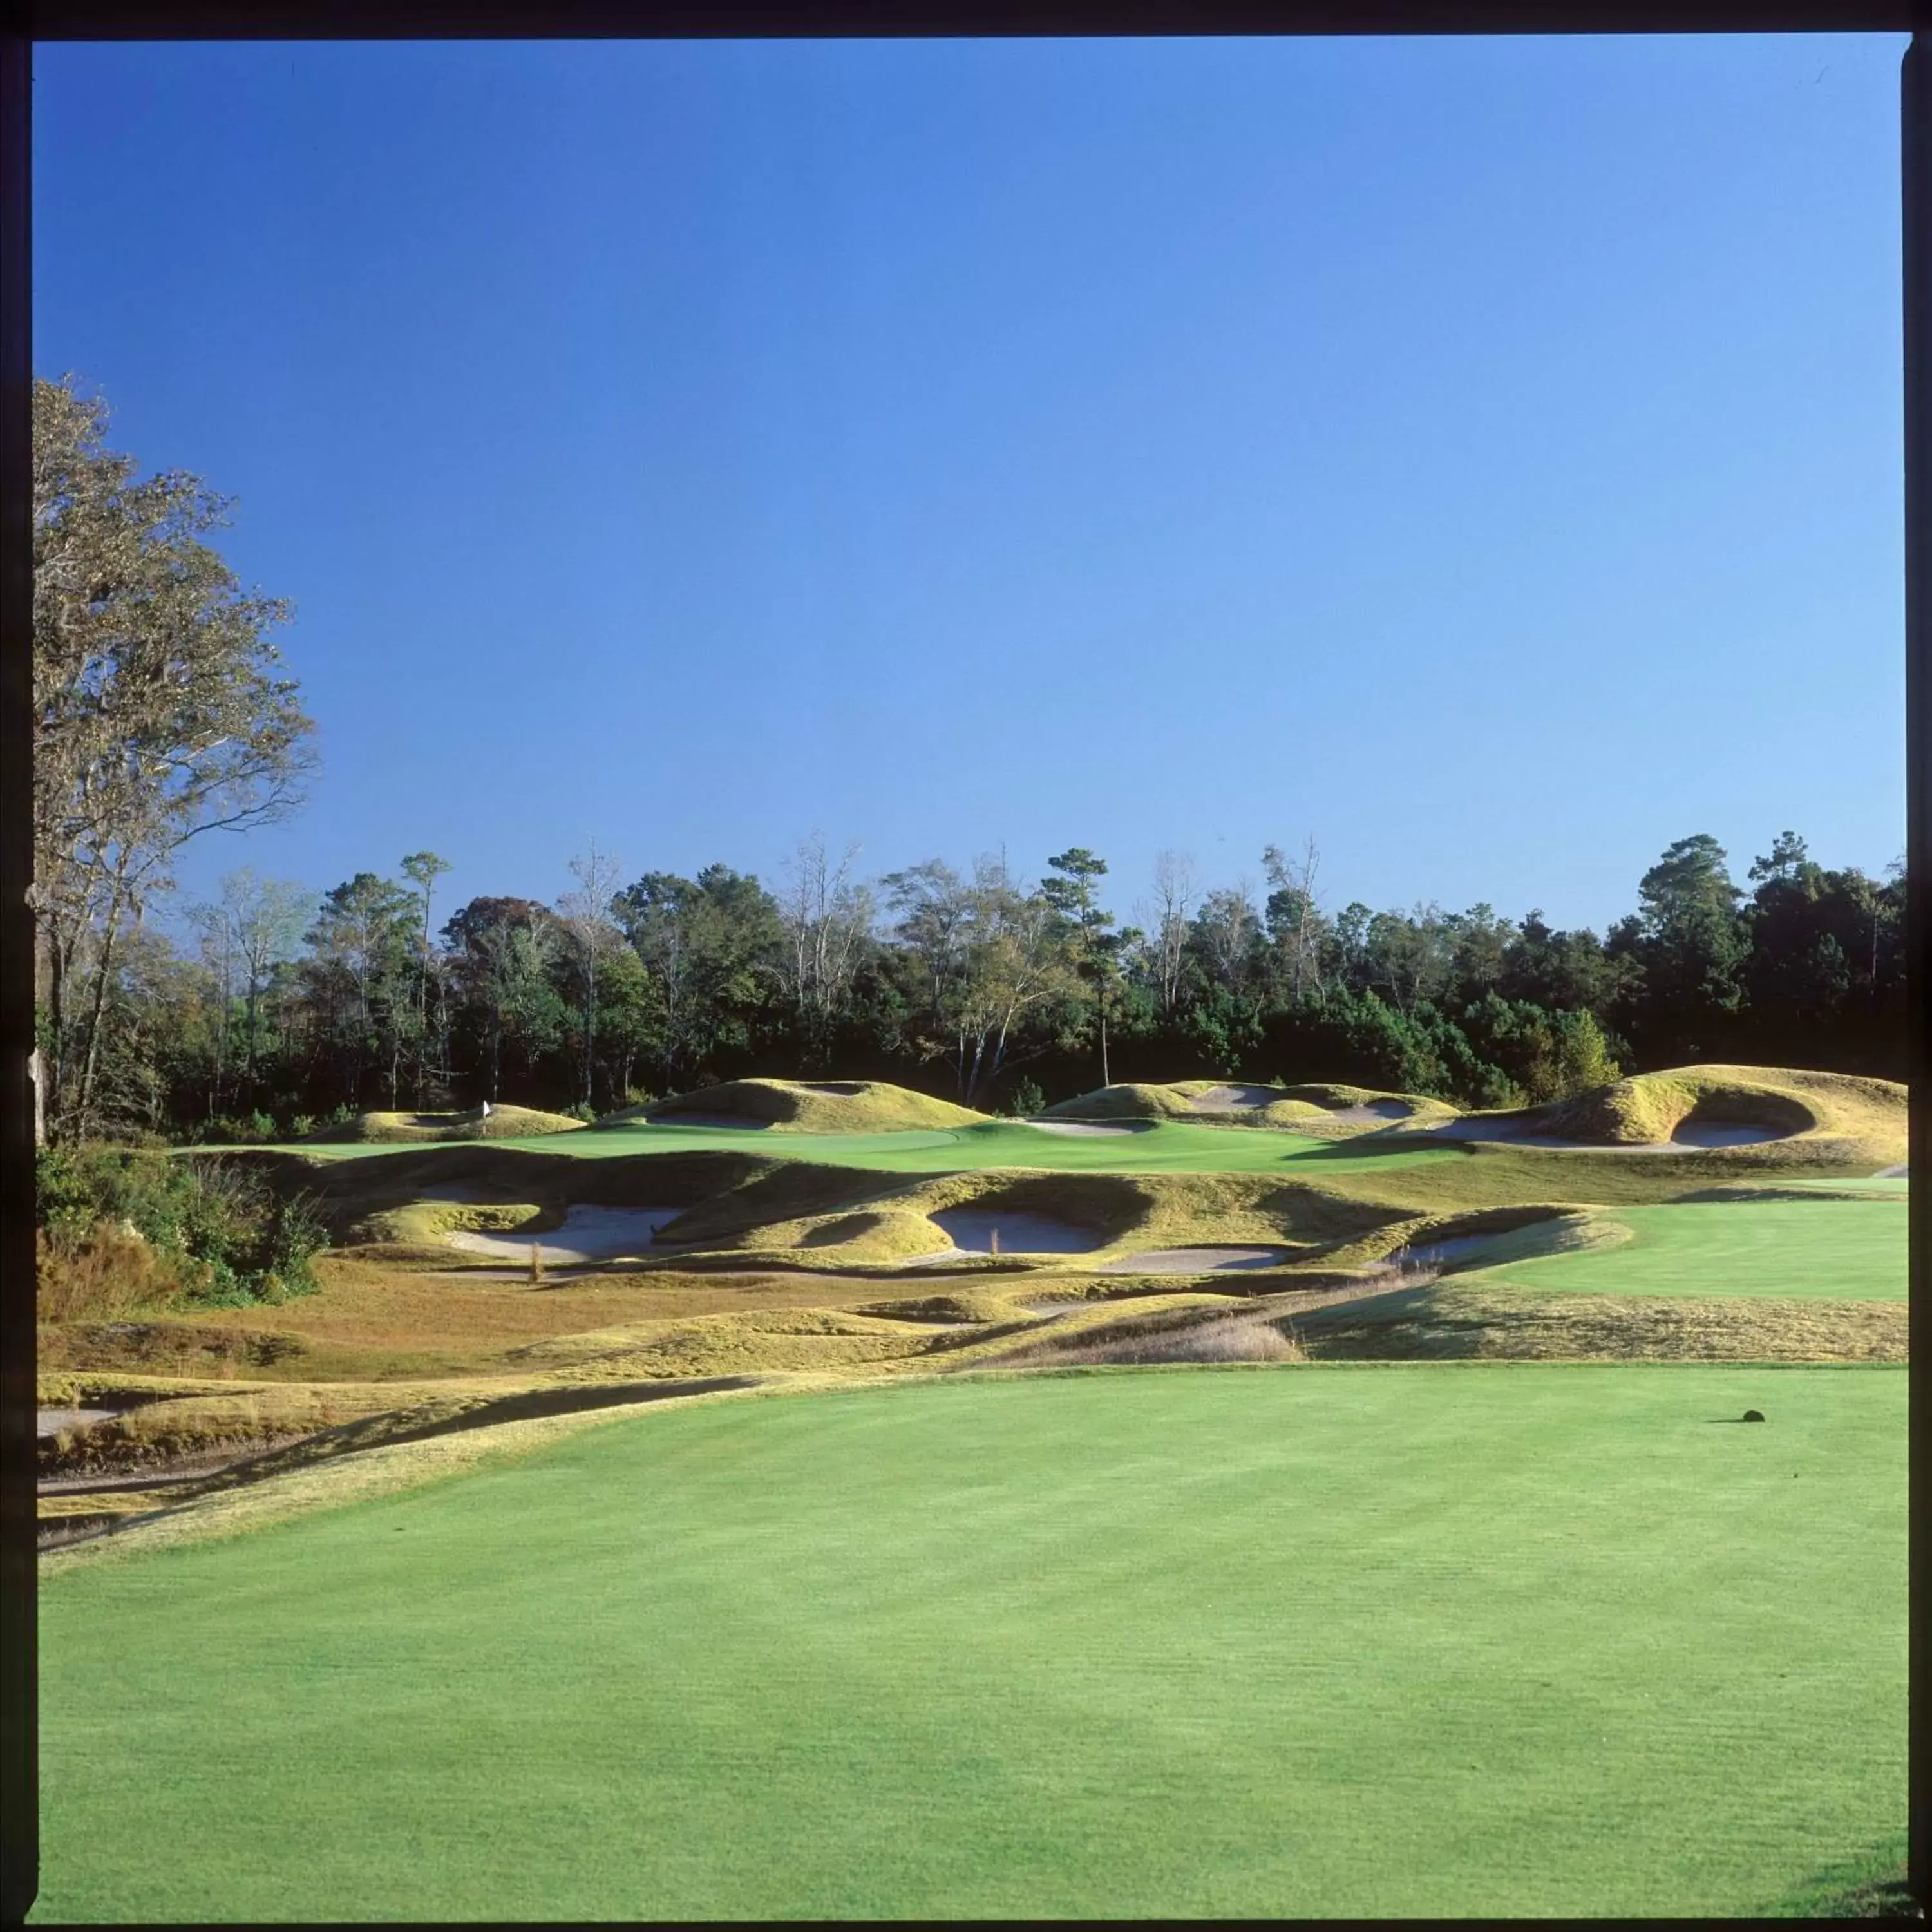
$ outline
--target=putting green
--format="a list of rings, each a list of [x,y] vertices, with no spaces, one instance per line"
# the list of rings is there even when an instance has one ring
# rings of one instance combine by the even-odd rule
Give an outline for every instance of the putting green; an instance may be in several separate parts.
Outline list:
[[[42,1586],[43,1919],[1747,1915],[1793,1901],[1820,1874],[1892,1853],[1906,1819],[1906,1374],[1898,1370],[1514,1365],[1107,1372],[716,1402],[594,1429],[521,1460],[220,1543],[78,1566]]]
[[[723,1150],[889,1172],[933,1174],[1004,1167],[1060,1172],[1123,1173],[1244,1173],[1274,1172],[1286,1165],[1318,1162],[1324,1170],[1395,1168],[1426,1161],[1468,1158],[1464,1148],[1437,1146],[1396,1152],[1365,1153],[1359,1144],[1269,1131],[1162,1121],[1129,1133],[1075,1136],[1011,1121],[952,1130],[926,1130],[876,1133],[794,1133],[758,1129],[636,1124],[577,1133],[495,1140],[489,1146],[587,1159]],[[418,1148],[357,1143],[306,1145],[290,1150],[315,1156],[365,1160],[422,1150]]]
[[[1907,1293],[1907,1211],[1903,1198],[1695,1203],[1618,1209],[1612,1218],[1632,1231],[1628,1243],[1517,1262],[1483,1273],[1484,1282],[1610,1294],[1764,1297],[1840,1300],[1905,1299]]]

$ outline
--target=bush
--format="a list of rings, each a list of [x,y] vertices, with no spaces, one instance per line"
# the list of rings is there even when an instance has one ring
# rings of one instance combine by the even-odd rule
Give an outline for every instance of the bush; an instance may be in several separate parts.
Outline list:
[[[102,1221],[87,1235],[37,1231],[37,1312],[40,1321],[54,1322],[116,1320],[156,1308],[176,1297],[182,1286],[179,1276],[159,1252],[129,1225]]]
[[[279,1195],[261,1173],[236,1162],[98,1146],[44,1149],[37,1160],[38,1220],[52,1264],[55,1302],[112,1299],[104,1280],[118,1269],[125,1279],[116,1294],[160,1296],[204,1306],[276,1303],[316,1288],[311,1259],[327,1244],[325,1233],[306,1200]]]
[[[1016,1082],[1008,1104],[1002,1111],[1016,1118],[1026,1118],[1042,1112],[1046,1104],[1046,1095],[1041,1088],[1031,1078],[1022,1077]]]

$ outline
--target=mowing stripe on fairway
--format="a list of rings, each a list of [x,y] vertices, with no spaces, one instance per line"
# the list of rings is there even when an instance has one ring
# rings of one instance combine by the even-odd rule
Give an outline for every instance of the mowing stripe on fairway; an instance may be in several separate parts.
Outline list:
[[[1895,1840],[1906,1816],[1905,1375],[1900,1370],[1513,1365],[1148,1371],[940,1382],[689,1409],[608,1426],[485,1472],[222,1542],[74,1569],[42,1588],[43,1867],[39,1919],[1751,1914]]]
[[[1836,1300],[1904,1300],[1907,1288],[1907,1216],[1900,1199],[1706,1202],[1620,1208],[1612,1218],[1632,1230],[1629,1242],[1510,1264],[1481,1274],[1483,1282],[1610,1294],[1768,1297]]]

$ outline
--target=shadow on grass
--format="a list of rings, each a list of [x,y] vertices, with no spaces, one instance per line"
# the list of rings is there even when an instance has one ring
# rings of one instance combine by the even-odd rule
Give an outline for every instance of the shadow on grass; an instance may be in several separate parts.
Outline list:
[[[1766,1916],[1777,1918],[1924,1919],[1924,1905],[1912,1895],[1904,1847],[1897,1845],[1868,1858],[1829,1868],[1775,1905]]]

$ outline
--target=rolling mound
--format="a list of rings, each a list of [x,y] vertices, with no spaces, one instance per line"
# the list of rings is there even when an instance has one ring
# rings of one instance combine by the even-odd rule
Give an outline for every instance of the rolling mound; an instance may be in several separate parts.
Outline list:
[[[474,1110],[452,1112],[372,1112],[363,1113],[347,1125],[326,1128],[303,1137],[303,1143],[432,1143],[532,1136],[579,1130],[586,1124],[568,1116],[505,1104],[493,1107],[487,1117]]]
[[[991,1118],[947,1101],[884,1082],[860,1081],[811,1082],[758,1078],[723,1083],[612,1114],[601,1126],[644,1120],[656,1124],[722,1125],[806,1133],[852,1133],[956,1128],[982,1124]]]
[[[1882,1167],[1906,1157],[1906,1089],[1901,1084],[1876,1078],[1780,1068],[1703,1064],[1634,1076],[1544,1107],[1492,1114],[1468,1114],[1443,1124],[1418,1124],[1438,1136],[1526,1145],[1638,1154],[1735,1152],[1756,1165]]]
[[[1449,1119],[1454,1111],[1444,1102],[1425,1096],[1326,1083],[1285,1086],[1202,1079],[1162,1084],[1120,1082],[1059,1102],[1037,1116],[1040,1124],[1164,1119],[1262,1127],[1336,1138],[1409,1124]]]

